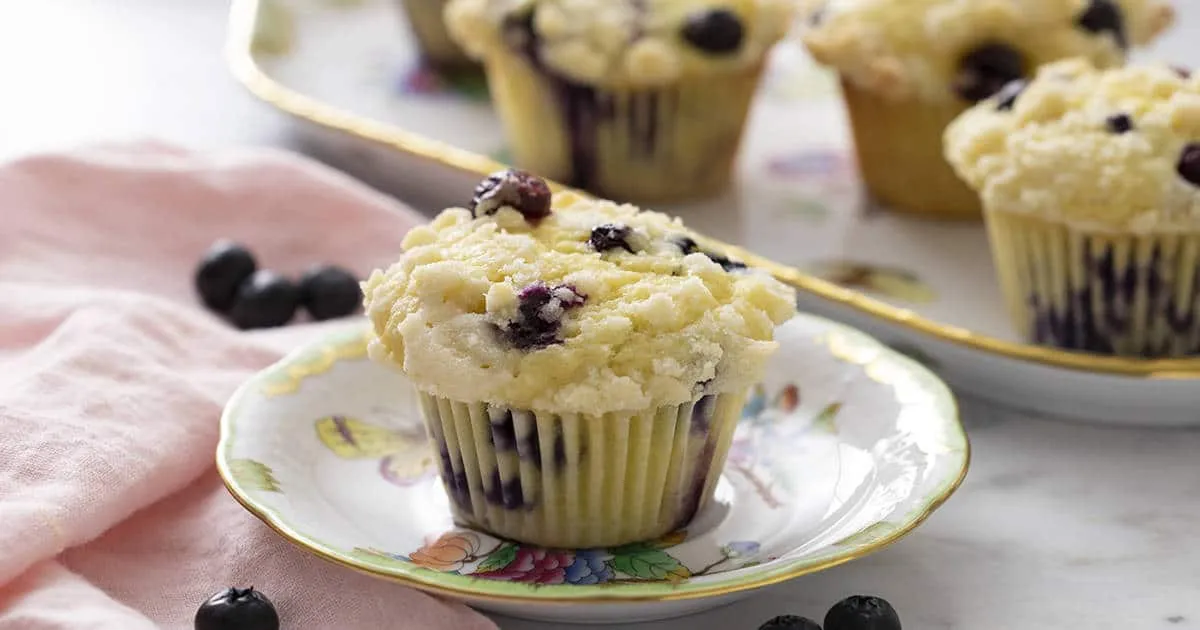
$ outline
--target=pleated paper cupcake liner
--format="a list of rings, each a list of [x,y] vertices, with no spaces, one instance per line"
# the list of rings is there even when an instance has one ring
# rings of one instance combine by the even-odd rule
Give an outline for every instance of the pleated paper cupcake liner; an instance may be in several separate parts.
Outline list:
[[[1125,235],[1094,232],[1009,212],[988,212],[988,227],[994,256],[1006,302],[1014,322],[1025,337],[1037,344],[1109,355],[1151,358],[1183,357],[1200,353],[1200,233]]]
[[[861,89],[848,81],[843,81],[843,93],[855,141],[857,158],[862,177],[871,196],[894,212],[943,219],[981,219],[981,205],[978,195],[956,175],[943,155],[943,133],[946,126],[966,108],[958,103],[937,104],[913,100],[896,102]]]
[[[581,84],[534,66],[518,54],[494,50],[484,61],[498,114],[504,123],[516,166],[594,193],[623,201],[668,201],[712,196],[729,186],[743,131],[762,70],[760,65],[736,74],[723,74],[717,79],[690,78],[660,88],[606,88]]]
[[[440,453],[441,473],[456,521],[505,538],[544,547],[571,548],[609,547],[657,538],[685,525],[708,503],[721,474],[745,395],[707,395],[691,404],[661,407],[644,413],[592,415],[540,413],[481,403],[458,402],[421,393],[421,405],[429,433]]]

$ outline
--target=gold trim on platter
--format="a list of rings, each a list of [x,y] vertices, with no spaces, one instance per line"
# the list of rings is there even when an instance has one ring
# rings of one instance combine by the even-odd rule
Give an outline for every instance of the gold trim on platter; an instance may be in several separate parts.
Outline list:
[[[908,309],[899,308],[759,256],[744,249],[709,238],[710,245],[727,251],[751,265],[765,269],[781,280],[803,291],[943,342],[1002,357],[1057,368],[1112,375],[1168,380],[1200,378],[1200,359],[1143,359],[1094,355],[1007,341],[928,319]],[[482,176],[506,166],[494,160],[381,122],[363,118],[290,89],[269,76],[259,65],[255,57],[254,46],[264,0],[233,0],[227,53],[231,70],[238,80],[257,98],[288,114],[325,128],[421,157],[453,169]],[[567,187],[552,182],[552,189],[563,190]]]

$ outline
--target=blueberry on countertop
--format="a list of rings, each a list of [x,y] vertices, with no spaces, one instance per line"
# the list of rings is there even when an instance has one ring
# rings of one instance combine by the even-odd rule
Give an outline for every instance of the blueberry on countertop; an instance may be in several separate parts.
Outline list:
[[[758,630],[821,630],[820,625],[809,619],[793,615],[783,615],[774,618],[768,621],[761,626]]]
[[[267,597],[253,588],[241,589],[231,587],[213,595],[200,606],[195,616],[194,623],[195,630],[278,630],[280,623],[276,609]]]
[[[552,194],[545,180],[524,171],[510,169],[491,174],[476,187],[469,208],[475,217],[485,216],[495,214],[502,206],[509,206],[521,213],[527,221],[534,223],[551,214]]]
[[[834,605],[828,612],[824,620],[824,630],[902,630],[899,617],[894,609],[886,600],[871,596],[851,596]]]
[[[302,305],[315,320],[325,320],[344,317],[356,312],[361,305],[363,297],[358,279],[345,269],[331,265],[319,265],[311,268],[302,275],[299,284]]]
[[[738,16],[727,8],[713,8],[694,13],[687,17],[682,33],[685,40],[700,50],[715,54],[727,54],[735,52],[740,48],[744,39],[744,27]]]
[[[231,307],[239,287],[258,267],[253,255],[243,246],[228,240],[220,240],[213,244],[203,257],[195,275],[195,286],[204,304],[211,309],[224,313]]]
[[[242,283],[238,290],[232,306],[228,313],[229,319],[239,328],[244,330],[284,326],[292,319],[300,303],[300,290],[292,281],[270,270],[258,270]]]
[[[1021,53],[1008,44],[997,42],[989,42],[978,47],[966,54],[962,59],[953,86],[956,92],[965,100],[972,103],[984,100],[998,93],[1008,84],[1024,77],[1025,61]]]

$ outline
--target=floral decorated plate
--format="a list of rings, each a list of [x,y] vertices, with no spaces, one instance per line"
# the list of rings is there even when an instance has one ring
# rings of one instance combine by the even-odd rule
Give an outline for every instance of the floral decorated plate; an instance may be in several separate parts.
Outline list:
[[[366,359],[364,329],[361,322],[300,350],[248,381],[232,398],[222,418],[217,464],[228,489],[245,507],[290,541],[327,560],[490,610],[520,617],[576,623],[613,623],[673,617],[728,603],[760,588],[852,560],[888,545],[917,526],[952,494],[966,474],[970,450],[949,389],[923,367],[851,328],[801,313],[779,329],[781,348],[747,403],[715,501],[685,528],[658,540],[607,549],[542,549],[503,541],[477,531],[456,527],[426,440],[415,397],[399,375]]]

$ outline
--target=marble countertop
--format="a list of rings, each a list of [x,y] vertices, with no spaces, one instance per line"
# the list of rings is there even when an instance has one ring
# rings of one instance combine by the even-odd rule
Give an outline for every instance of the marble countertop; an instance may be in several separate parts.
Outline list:
[[[847,565],[781,585],[741,603],[693,618],[623,627],[633,630],[752,630],[774,614],[793,613],[819,618],[834,601],[854,593],[878,594],[894,603],[908,628],[922,630],[1111,629],[1200,629],[1200,432],[1104,428],[1040,419],[964,400],[963,413],[975,449],[972,470],[962,489],[920,529],[886,550]],[[284,119],[246,96],[226,72],[221,55],[227,6],[212,0],[123,0],[114,3],[91,0],[61,0],[37,3],[4,3],[0,8],[0,38],[9,54],[0,55],[0,75],[7,83],[0,114],[0,159],[97,140],[157,137],[199,149],[251,144],[297,148]],[[1196,38],[1180,37],[1170,54],[1177,58],[1200,57]],[[503,630],[544,630],[555,626],[498,618]]]

